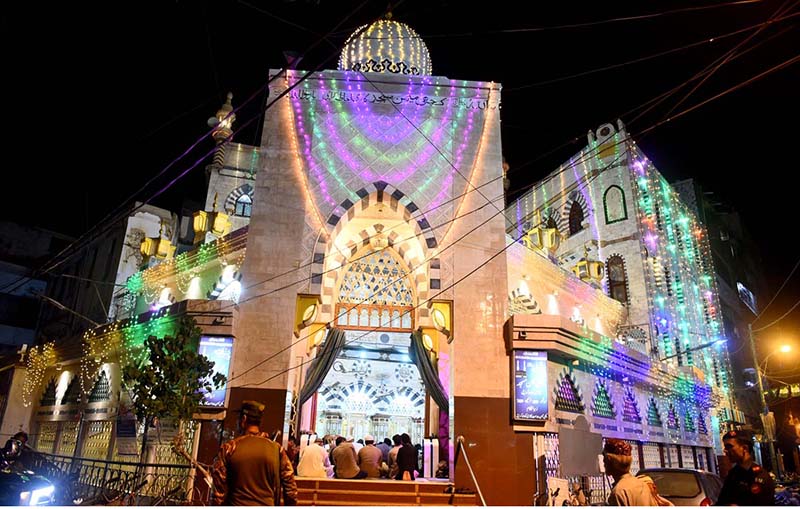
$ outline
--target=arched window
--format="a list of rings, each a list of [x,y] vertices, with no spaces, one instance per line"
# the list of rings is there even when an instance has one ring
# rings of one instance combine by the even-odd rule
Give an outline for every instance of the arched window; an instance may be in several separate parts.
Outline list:
[[[569,217],[569,234],[571,235],[575,234],[579,232],[583,229],[582,223],[584,219],[584,214],[581,205],[577,202],[573,202],[570,210]]]
[[[607,261],[606,265],[608,277],[608,289],[610,297],[626,305],[628,304],[627,284],[624,263],[622,257],[618,255],[612,255]]]
[[[627,211],[624,194],[623,190],[618,186],[614,185],[611,186],[605,191],[603,200],[605,213],[606,225],[627,219]]]
[[[235,209],[235,215],[243,217],[251,217],[252,200],[248,194],[243,194],[237,199]]]

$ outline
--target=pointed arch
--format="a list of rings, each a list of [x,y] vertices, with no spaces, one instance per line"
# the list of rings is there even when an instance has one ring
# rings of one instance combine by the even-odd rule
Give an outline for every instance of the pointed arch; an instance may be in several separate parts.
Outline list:
[[[629,295],[628,280],[624,260],[620,254],[614,254],[607,259],[606,264],[606,270],[608,286],[608,295],[615,300],[627,306],[629,303]]]
[[[571,205],[568,218],[569,230],[569,234],[573,235],[578,233],[584,229],[583,224],[584,219],[585,215],[582,206],[577,201],[573,201]]]
[[[235,216],[245,217],[249,217],[249,213],[245,216],[239,213],[238,207],[240,198],[241,200],[244,195],[249,199],[250,206],[247,211],[251,211],[253,201],[254,189],[252,185],[248,183],[246,183],[241,186],[233,190],[227,197],[224,204],[224,211],[228,212],[233,211]],[[242,202],[244,206],[246,202]]]
[[[611,224],[622,221],[628,218],[624,192],[620,186],[612,185],[604,192],[603,201],[605,216],[605,220],[606,224]]]
[[[409,270],[410,283],[417,291],[416,299],[427,300],[431,290],[441,289],[440,262],[438,258],[429,258],[429,253],[439,245],[432,227],[419,208],[406,194],[384,181],[377,181],[355,192],[361,199],[356,203],[345,199],[328,218],[326,225],[329,229],[321,233],[317,240],[312,257],[310,293],[321,294],[323,312],[333,312],[338,279],[325,273],[343,266],[374,239],[382,234],[388,247],[394,249]],[[401,235],[396,228],[389,231],[379,220],[349,238],[345,250],[333,247],[349,222],[371,206],[382,204],[398,217],[403,219],[414,235]],[[428,309],[423,307],[417,311],[421,317],[427,317]]]

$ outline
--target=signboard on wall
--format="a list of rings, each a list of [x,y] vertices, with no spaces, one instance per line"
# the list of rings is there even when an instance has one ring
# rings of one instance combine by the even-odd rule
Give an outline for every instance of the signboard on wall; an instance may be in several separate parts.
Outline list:
[[[549,389],[547,373],[547,352],[517,349],[513,351],[514,401],[513,410],[513,419],[523,421],[543,421],[548,419],[548,409]]]
[[[754,314],[758,314],[755,297],[751,291],[740,282],[737,282],[737,289],[740,299]]]
[[[200,336],[199,353],[207,358],[214,363],[214,374],[220,373],[229,378],[229,372],[230,364],[233,348],[233,337],[207,336]],[[225,403],[227,384],[211,392],[206,394],[203,399],[202,406],[207,407],[223,407]]]

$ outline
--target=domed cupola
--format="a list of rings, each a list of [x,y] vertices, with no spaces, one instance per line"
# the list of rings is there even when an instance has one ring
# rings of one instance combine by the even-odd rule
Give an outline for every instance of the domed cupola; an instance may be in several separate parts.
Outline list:
[[[367,27],[366,25],[359,28],[349,37],[344,46],[339,61],[339,70],[420,75],[432,75],[432,70],[429,53],[426,45],[417,33],[407,25],[391,20],[388,14],[386,19],[378,20]]]

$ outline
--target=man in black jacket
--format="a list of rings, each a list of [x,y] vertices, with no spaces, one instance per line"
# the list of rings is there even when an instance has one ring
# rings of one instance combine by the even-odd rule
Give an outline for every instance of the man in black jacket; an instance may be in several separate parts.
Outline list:
[[[718,498],[717,505],[768,506],[775,505],[774,497],[775,485],[769,474],[753,460],[752,437],[748,431],[730,431],[723,436],[724,450],[729,459],[736,464],[728,473]]]

